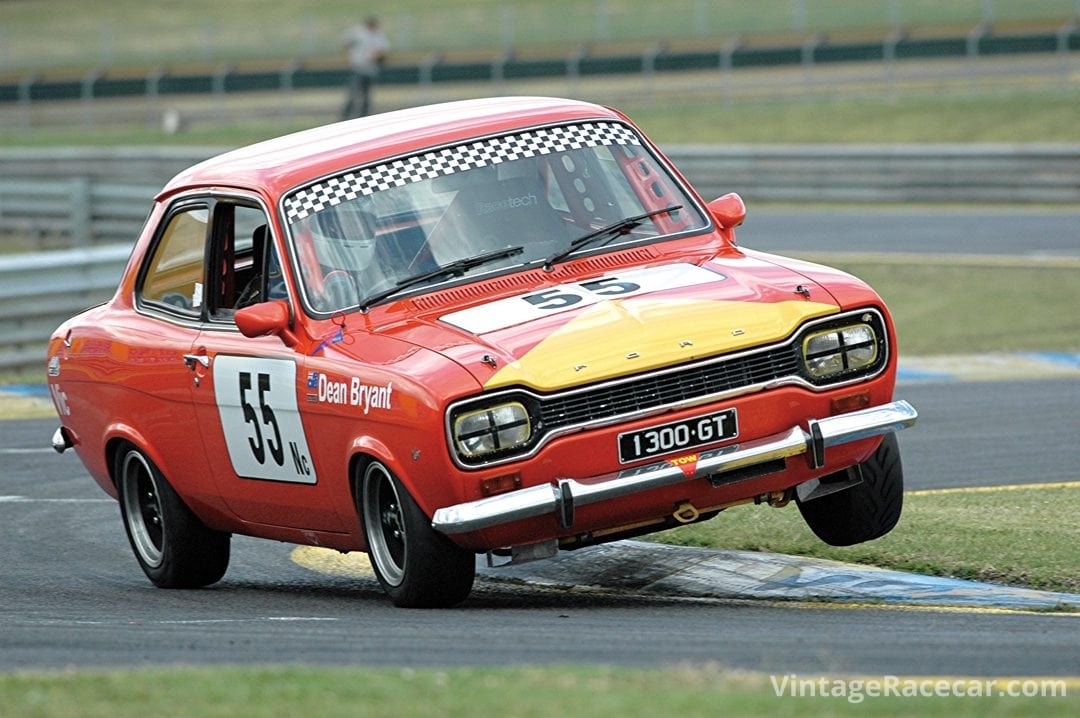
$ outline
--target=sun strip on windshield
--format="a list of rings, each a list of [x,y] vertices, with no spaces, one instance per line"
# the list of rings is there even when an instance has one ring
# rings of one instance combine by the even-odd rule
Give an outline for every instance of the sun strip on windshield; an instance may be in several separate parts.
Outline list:
[[[509,161],[588,147],[618,145],[641,145],[639,138],[630,128],[617,123],[594,122],[536,129],[525,132],[481,140],[399,159],[391,162],[344,173],[324,180],[289,195],[282,201],[288,222],[292,223],[340,203],[391,188]]]

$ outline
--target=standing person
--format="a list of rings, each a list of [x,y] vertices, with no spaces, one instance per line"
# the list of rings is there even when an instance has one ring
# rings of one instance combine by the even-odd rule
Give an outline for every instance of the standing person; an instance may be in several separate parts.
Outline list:
[[[344,48],[347,53],[351,74],[348,99],[342,113],[342,119],[365,116],[369,113],[371,85],[376,77],[390,47],[387,37],[381,30],[377,18],[369,16],[362,26],[356,26],[346,33],[344,41]]]

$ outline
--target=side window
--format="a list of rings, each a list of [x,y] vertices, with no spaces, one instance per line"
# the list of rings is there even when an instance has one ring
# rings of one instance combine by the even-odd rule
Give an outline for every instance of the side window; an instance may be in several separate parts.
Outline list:
[[[268,219],[262,209],[254,206],[219,202],[214,206],[213,252],[211,264],[212,272],[208,281],[213,285],[207,300],[210,319],[217,321],[230,322],[237,309],[275,298],[284,298],[284,286],[269,229]]]
[[[199,315],[204,299],[205,278],[204,274],[206,235],[209,212],[208,207],[200,206],[187,209],[174,215],[169,221],[155,249],[143,278],[140,294],[142,301],[159,305],[172,311],[192,315]]]

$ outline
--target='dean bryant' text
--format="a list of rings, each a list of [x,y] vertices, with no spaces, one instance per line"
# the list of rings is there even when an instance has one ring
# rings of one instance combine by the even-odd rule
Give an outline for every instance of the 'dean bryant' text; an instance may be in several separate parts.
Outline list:
[[[360,407],[365,415],[372,409],[390,409],[392,400],[392,382],[388,382],[385,386],[364,384],[358,377],[352,377],[348,382],[331,380],[324,374],[320,374],[318,378],[318,398],[319,402]]]

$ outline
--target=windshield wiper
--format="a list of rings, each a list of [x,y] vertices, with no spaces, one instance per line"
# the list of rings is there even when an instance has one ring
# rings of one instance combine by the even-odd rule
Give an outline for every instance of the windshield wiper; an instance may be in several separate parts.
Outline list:
[[[359,305],[360,311],[365,311],[373,305],[408,288],[434,279],[459,277],[469,270],[493,261],[521,254],[524,250],[524,246],[513,246],[486,252],[470,257],[459,259],[431,270],[398,281],[392,287],[372,294],[364,298]]]
[[[608,237],[608,241],[633,229],[642,224],[649,218],[681,209],[684,205],[672,205],[667,207],[628,217],[591,232],[571,241],[568,247],[555,253],[546,259],[543,266],[546,271],[551,271],[553,265],[561,261],[579,249],[601,238]]]

